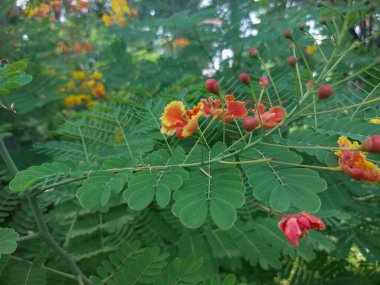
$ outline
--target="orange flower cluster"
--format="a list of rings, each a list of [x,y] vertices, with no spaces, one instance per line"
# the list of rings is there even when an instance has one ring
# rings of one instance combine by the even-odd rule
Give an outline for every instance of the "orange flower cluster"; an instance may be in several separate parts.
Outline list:
[[[353,178],[358,180],[362,180],[372,182],[380,182],[380,170],[377,165],[371,162],[366,159],[366,152],[359,151],[360,147],[358,142],[352,142],[346,137],[341,136],[338,140],[338,143],[341,149],[335,153],[339,156],[338,162],[342,171]]]
[[[230,94],[225,96],[224,101],[220,96],[218,100],[211,97],[207,100],[205,99],[201,99],[197,106],[190,110],[186,110],[184,104],[179,101],[172,101],[166,106],[160,119],[162,123],[161,133],[169,135],[173,135],[176,134],[178,138],[183,139],[187,138],[193,134],[198,127],[198,121],[202,115],[206,118],[212,117],[213,119],[228,123],[235,119],[243,120],[248,116],[248,112],[245,101],[236,100],[234,95]],[[279,106],[275,106],[264,112],[266,108],[263,104],[260,104],[260,115],[263,128],[267,130],[273,128],[279,124],[287,114],[286,110]],[[205,88],[213,94],[219,94],[220,90],[219,84],[213,79],[206,80]],[[253,108],[253,112],[258,116],[257,111]]]
[[[83,51],[84,50],[88,52],[89,52],[93,51],[94,47],[90,42],[86,42],[82,44],[80,43],[74,43],[71,48],[73,52],[80,55]],[[69,47],[66,43],[62,42],[58,43],[58,49],[61,53],[65,53],[69,52],[70,48]]]
[[[60,92],[69,94],[65,99],[64,104],[67,106],[80,106],[84,101],[88,107],[92,106],[96,102],[93,98],[93,96],[100,98],[105,96],[105,89],[104,85],[101,81],[103,75],[98,71],[93,72],[89,77],[84,71],[73,71],[72,76],[73,80],[68,82],[65,87],[59,89]]]

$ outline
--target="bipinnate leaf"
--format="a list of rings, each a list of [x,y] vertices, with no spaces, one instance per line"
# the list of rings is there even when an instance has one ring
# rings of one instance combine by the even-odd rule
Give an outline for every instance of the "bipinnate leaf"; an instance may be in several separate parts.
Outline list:
[[[202,275],[199,270],[202,263],[202,259],[194,257],[192,254],[183,259],[175,258],[174,260],[166,269],[161,276],[156,279],[153,284],[156,285],[175,285],[179,284],[184,285],[198,284],[202,279]]]
[[[281,267],[281,263],[279,260],[280,256],[279,251],[268,245],[268,242],[257,233],[254,222],[247,222],[245,223],[238,223],[228,232],[235,241],[237,246],[240,250],[242,255],[245,259],[249,261],[252,266],[259,264],[262,268],[266,270],[270,267],[278,269]]]
[[[80,202],[81,206],[86,209],[93,210],[101,208],[106,206],[110,198],[112,193],[116,194],[120,192],[124,186],[125,183],[128,178],[128,173],[122,172],[116,174],[112,172],[102,171],[96,171],[91,173],[90,173],[89,177],[77,191],[77,197]]]
[[[124,191],[123,196],[128,203],[129,207],[135,210],[141,210],[145,208],[155,199],[159,207],[164,208],[169,204],[171,197],[171,192],[177,190],[188,177],[188,175],[186,171],[179,167],[175,166],[184,160],[184,152],[182,148],[176,148],[170,156],[166,150],[160,150],[153,153],[144,160],[145,164],[150,166],[151,168],[134,174],[128,184],[128,188]],[[162,168],[158,169],[156,168],[162,165]]]
[[[10,254],[14,252],[16,250],[17,246],[17,241],[19,237],[18,233],[13,229],[11,228],[0,228],[0,258],[2,254]]]
[[[258,146],[243,152],[239,157],[241,161],[258,159],[271,158],[274,162],[266,162],[262,164],[243,164],[244,171],[248,178],[248,184],[252,187],[255,198],[269,205],[274,210],[280,212],[284,212],[288,210],[293,205],[301,211],[314,212],[318,211],[321,205],[321,201],[317,193],[325,191],[327,186],[326,181],[319,177],[319,173],[311,169],[296,167],[302,161],[301,157],[287,149],[270,146]],[[285,165],[280,163],[286,163],[295,165]]]
[[[41,183],[41,186],[48,186],[49,184],[58,182],[66,178],[70,177],[77,168],[75,164],[70,161],[63,162],[45,163],[40,166],[33,166],[28,168],[27,170],[19,171],[10,183],[9,186],[12,192],[24,192],[37,183]]]
[[[202,167],[203,172],[198,169],[191,171],[189,181],[180,188],[174,195],[175,202],[172,209],[173,213],[178,217],[185,226],[194,229],[203,225],[206,220],[209,212],[213,221],[220,229],[225,230],[230,229],[233,225],[236,219],[236,209],[243,205],[245,200],[244,196],[245,188],[242,180],[240,171],[232,164],[225,164],[216,162]],[[208,155],[207,159],[211,159],[222,152],[223,146],[220,144],[216,144]]]

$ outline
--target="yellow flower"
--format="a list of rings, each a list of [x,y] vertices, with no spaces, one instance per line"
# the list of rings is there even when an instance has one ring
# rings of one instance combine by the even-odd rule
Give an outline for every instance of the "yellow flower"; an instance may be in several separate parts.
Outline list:
[[[61,93],[65,93],[66,89],[63,87],[61,87],[57,90]]]
[[[311,46],[307,46],[306,49],[306,53],[311,56],[317,51],[318,47],[317,45],[313,45]]]
[[[68,95],[64,100],[64,104],[67,106],[78,106],[82,104],[82,102],[90,102],[91,100],[91,96],[89,95]]]
[[[27,9],[27,17],[30,18],[34,17],[37,13],[37,9],[35,8],[31,8]]]
[[[84,88],[92,88],[94,86],[95,82],[94,80],[85,80],[82,85]]]
[[[102,77],[102,73],[98,71],[96,71],[92,73],[91,77],[96,80],[100,80]]]
[[[73,81],[69,81],[66,85],[67,90],[69,90],[73,89],[75,85]]]
[[[377,117],[369,119],[369,122],[375,124],[380,124],[380,117]]]
[[[103,14],[102,16],[102,20],[106,27],[110,26],[113,22],[113,20],[110,15],[106,14]]]
[[[123,138],[123,134],[121,133],[117,133],[119,134],[116,134],[115,138],[115,142],[119,143],[122,139]]]
[[[82,80],[86,78],[86,75],[84,71],[75,71],[72,73],[72,77],[76,80]]]

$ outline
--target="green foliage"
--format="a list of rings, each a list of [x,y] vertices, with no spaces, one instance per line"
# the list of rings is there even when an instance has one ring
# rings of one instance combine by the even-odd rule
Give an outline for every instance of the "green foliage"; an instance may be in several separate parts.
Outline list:
[[[240,158],[243,162],[258,159],[273,159],[273,161],[266,162],[264,167],[257,168],[254,164],[244,164],[243,169],[248,177],[248,181],[253,190],[254,197],[268,205],[273,209],[280,212],[284,212],[288,210],[290,206],[294,206],[301,211],[314,212],[319,210],[321,203],[317,193],[325,191],[327,186],[325,181],[319,177],[318,173],[314,170],[297,168],[296,165],[302,161],[302,157],[287,149],[268,146],[260,146],[241,153]]]
[[[60,13],[51,7],[46,17],[41,15],[40,4],[47,1],[32,0],[27,3],[26,10],[8,1],[0,11],[1,39],[0,94],[1,118],[0,134],[20,171],[11,181],[11,173],[0,170],[0,273],[0,284],[86,284],[43,238],[26,196],[36,199],[51,237],[95,284],[201,284],[205,285],[266,284],[377,284],[380,277],[376,264],[380,261],[379,185],[351,179],[346,173],[331,170],[338,165],[337,142],[340,135],[362,142],[366,137],[380,133],[379,125],[370,120],[380,117],[379,66],[373,58],[378,55],[375,38],[363,40],[376,29],[377,11],[368,11],[366,1],[340,1],[318,9],[313,1],[185,1],[128,1],[128,9],[137,8],[137,16],[126,15],[126,26],[114,23],[106,27],[100,18],[113,10],[109,1],[89,1],[89,8],[77,8],[62,0]],[[261,77],[270,75],[273,80],[260,97],[266,107],[283,106],[289,114],[280,129],[246,132],[238,118],[227,124],[202,117],[197,131],[185,140],[160,133],[160,118],[167,102],[182,100],[188,110],[201,99],[213,96],[203,88],[204,75],[218,79],[223,94],[234,94],[237,100],[243,100],[251,117],[255,102],[251,89],[237,81],[238,72],[250,73],[252,90],[258,95],[262,92],[257,83]],[[291,245],[278,226],[281,214],[295,214],[300,211],[312,212],[326,223],[327,231],[313,231],[301,238],[297,248]],[[69,104],[63,100],[70,95],[91,94],[84,86],[90,82],[72,79],[72,71],[82,71],[87,75],[100,70],[105,88],[105,97],[90,96],[95,102]],[[298,63],[297,68],[287,66],[286,59],[292,52],[281,32],[284,27],[292,29]],[[329,99],[316,101],[316,91],[321,83],[333,84],[334,94]],[[305,49],[315,43],[307,32],[318,39],[319,48],[312,54]],[[250,47],[259,49],[260,58],[247,58]],[[379,166],[380,155],[368,154],[367,159]],[[311,78],[315,86],[307,93],[304,86]],[[306,22],[306,31],[297,28],[298,22]],[[93,51],[84,51],[85,42],[93,46]],[[73,44],[81,46],[81,54],[73,51]],[[327,24],[319,24],[320,17],[326,17]],[[75,89],[67,87],[74,80]]]
[[[239,170],[232,165],[224,164],[209,164],[209,166],[201,169],[204,171],[195,170],[190,173],[189,181],[180,189],[174,195],[175,202],[173,206],[173,213],[180,218],[181,222],[186,226],[190,228],[197,228],[203,225],[207,218],[209,212],[214,223],[221,229],[226,230],[232,228],[237,216],[236,209],[241,207],[244,203],[244,196],[245,188],[242,182]],[[215,145],[211,151],[205,154],[203,159],[208,160],[212,159],[223,150],[223,145]],[[196,158],[201,160],[204,152],[202,149],[195,149],[192,155],[192,159]]]
[[[17,241],[19,237],[18,233],[13,230],[14,229],[6,228],[0,228],[0,258],[2,254],[9,254],[15,251],[17,246]]]

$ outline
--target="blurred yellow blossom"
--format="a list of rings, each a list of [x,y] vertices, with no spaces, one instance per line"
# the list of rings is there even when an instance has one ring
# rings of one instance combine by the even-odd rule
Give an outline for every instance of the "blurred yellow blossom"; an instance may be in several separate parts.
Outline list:
[[[82,102],[90,102],[91,100],[91,96],[89,95],[68,95],[64,100],[64,104],[67,106],[78,106],[82,104]]]
[[[82,85],[84,88],[92,88],[94,86],[95,82],[94,80],[85,80]]]
[[[68,81],[70,82],[67,82],[66,86],[67,90],[69,90],[73,89],[75,85],[73,81]]]
[[[376,117],[369,119],[369,122],[375,124],[380,124],[380,117]]]
[[[75,71],[71,73],[73,74],[72,75],[73,79],[78,80],[82,80],[86,78],[86,75],[84,71]]]
[[[102,73],[98,71],[96,71],[92,73],[91,77],[96,80],[100,80],[102,77]]]
[[[123,138],[123,134],[121,133],[117,133],[115,137],[115,142],[119,143],[122,139]]]
[[[318,46],[317,45],[313,45],[311,46],[307,46],[306,49],[306,53],[311,56],[318,50]]]

